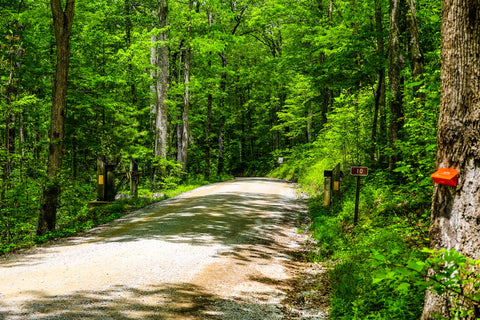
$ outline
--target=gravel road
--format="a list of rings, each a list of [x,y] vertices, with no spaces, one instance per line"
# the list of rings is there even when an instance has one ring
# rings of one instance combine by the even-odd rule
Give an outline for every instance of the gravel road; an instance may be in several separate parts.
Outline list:
[[[263,319],[291,319],[283,303],[291,279],[298,266],[292,253],[300,250],[306,236],[298,233],[295,224],[295,216],[306,208],[298,199],[293,185],[279,180],[259,178],[247,178],[205,186],[130,214],[119,220],[76,237],[65,239],[44,247],[13,255],[2,257],[0,263],[0,319],[205,319]]]

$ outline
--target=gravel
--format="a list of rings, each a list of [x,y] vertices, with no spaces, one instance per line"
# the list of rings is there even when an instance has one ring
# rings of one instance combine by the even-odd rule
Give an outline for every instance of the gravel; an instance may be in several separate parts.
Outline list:
[[[282,304],[295,273],[303,266],[293,258],[292,252],[300,250],[307,235],[296,233],[295,216],[305,208],[302,201],[298,200],[294,185],[280,180],[257,178],[247,178],[205,186],[153,205],[133,213],[117,221],[95,229],[81,236],[65,239],[43,247],[3,257],[0,263],[0,319],[242,319],[286,319],[287,308]],[[298,315],[297,319],[314,319],[310,312],[309,317]]]

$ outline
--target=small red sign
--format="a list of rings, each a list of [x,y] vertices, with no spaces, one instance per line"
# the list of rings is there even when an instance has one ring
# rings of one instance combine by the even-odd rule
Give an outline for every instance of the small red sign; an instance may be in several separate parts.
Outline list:
[[[459,170],[455,169],[445,168],[438,168],[438,170],[433,174],[431,176],[435,183],[440,184],[453,186],[457,186],[457,185]]]
[[[355,166],[356,167],[351,167],[351,175],[356,176],[367,176],[368,174],[368,169],[367,167]]]

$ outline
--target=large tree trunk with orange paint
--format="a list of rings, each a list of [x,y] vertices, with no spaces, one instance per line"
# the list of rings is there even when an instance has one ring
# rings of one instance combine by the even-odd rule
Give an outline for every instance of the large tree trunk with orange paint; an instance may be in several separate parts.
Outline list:
[[[432,247],[436,249],[454,249],[471,259],[480,259],[480,101],[480,0],[443,0],[442,27],[442,70],[441,101],[438,134],[437,167],[455,168],[460,171],[457,187],[436,184],[432,205],[432,216],[430,236]],[[446,294],[441,296],[427,291],[422,320],[436,319],[434,315],[438,314],[449,319],[452,306],[452,297]],[[477,308],[464,301],[468,308],[479,313]],[[480,314],[473,314],[463,319],[477,319]],[[462,288],[466,294],[470,288]]]

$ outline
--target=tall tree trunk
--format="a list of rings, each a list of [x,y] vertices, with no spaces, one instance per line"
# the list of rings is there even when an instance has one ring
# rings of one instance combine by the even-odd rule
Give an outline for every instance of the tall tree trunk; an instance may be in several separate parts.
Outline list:
[[[375,16],[377,39],[377,51],[378,59],[382,62],[378,70],[378,80],[377,87],[375,91],[375,97],[374,114],[372,126],[372,145],[370,155],[371,162],[374,163],[376,156],[378,143],[385,142],[378,138],[379,118],[383,112],[384,114],[386,96],[385,79],[385,69],[383,64],[385,53],[383,33],[384,31],[382,17],[383,16],[382,9],[382,4],[380,0],[375,0]],[[379,128],[383,129],[381,124]],[[382,132],[379,133],[382,137]]]
[[[417,20],[415,0],[407,0],[408,4],[408,8],[410,13],[407,17],[409,33],[410,33],[410,50],[412,65],[412,72],[414,79],[416,79],[424,74],[424,60],[423,55],[421,51],[419,33]]]
[[[245,115],[248,114],[248,111],[243,111],[243,107],[242,110],[240,117],[240,132],[241,132],[238,139],[238,144],[239,150],[238,154],[239,158],[238,162],[243,166],[244,158],[244,149],[246,133],[245,122]]]
[[[182,40],[179,46],[179,51],[173,54],[172,55],[170,61],[173,61],[173,66],[171,62],[170,71],[170,78],[175,79],[177,83],[185,83],[185,50],[184,45],[186,41]],[[182,103],[177,103],[176,126],[176,159],[178,162],[182,162],[182,149],[183,127],[184,101],[185,96],[185,91],[184,90],[183,97],[179,94],[175,94],[172,100],[176,101],[182,99]],[[182,168],[183,171],[183,165]]]
[[[210,135],[211,135],[212,113],[213,100],[213,96],[210,92],[208,95],[207,106],[207,113],[205,129],[205,141],[206,145],[205,152],[205,175],[207,182],[210,178],[211,155],[211,145],[210,147],[211,140]]]
[[[306,135],[307,143],[309,144],[313,141],[312,136],[313,126],[312,126],[314,114],[312,108],[312,106],[309,106],[307,112],[306,116],[307,120],[306,131]]]
[[[417,20],[415,0],[407,0],[410,14],[407,17],[408,27],[410,35],[410,56],[412,67],[412,74],[414,81],[423,80],[424,70],[424,58],[420,46],[420,42],[418,26]],[[421,85],[418,85],[413,88],[415,91],[415,95],[422,100],[423,102],[425,98],[425,94],[417,91],[420,89]]]
[[[129,50],[131,46],[131,34],[133,26],[131,17],[132,11],[132,5],[131,0],[125,0],[124,6],[125,12],[125,39],[126,49]],[[129,61],[128,66],[128,72],[126,78],[127,85],[130,89],[130,92],[132,100],[132,104],[135,105],[137,104],[137,98],[135,81],[133,79],[133,65]]]
[[[327,117],[328,113],[330,110],[333,103],[333,94],[332,89],[328,88],[329,87],[321,88],[321,113],[320,128],[323,128],[326,124],[328,120]],[[328,23],[330,26],[334,26],[333,15],[333,7],[334,5],[332,0],[329,0],[328,9]],[[321,64],[325,63],[326,59],[325,53],[321,52],[320,55],[320,62]]]
[[[182,158],[181,150],[182,148],[182,143],[183,121],[182,119],[184,107],[184,103],[176,103],[176,120],[175,124],[172,124],[173,119],[169,118],[169,145],[173,146],[176,142],[176,149],[171,151],[169,156],[180,162]],[[179,84],[185,81],[185,47],[184,49],[185,39],[182,39],[178,46],[178,50],[170,50],[170,73],[169,75],[170,79]],[[183,102],[184,98],[180,93],[176,93],[171,99],[176,102],[180,100]]]
[[[440,114],[438,124],[437,145],[437,166],[460,170],[457,187],[436,184],[434,191],[430,234],[431,246],[436,249],[454,249],[471,259],[480,259],[480,196],[480,141],[479,137],[480,123],[480,6],[479,0],[442,0],[442,65]],[[439,314],[450,319],[453,298],[446,295],[439,296],[429,291],[426,296],[422,320],[438,319],[433,315]],[[480,315],[477,304],[476,312],[461,319],[478,319]],[[459,301],[467,304],[473,310],[472,305],[467,301]],[[471,288],[461,288],[467,294]]]
[[[213,95],[210,91],[208,95],[207,106],[205,130],[205,137],[206,135],[205,141],[206,145],[205,152],[205,163],[206,161],[205,174],[206,180],[208,181],[210,177],[211,155],[211,137],[210,137],[212,129],[212,115],[213,99]],[[209,10],[207,13],[208,24],[210,28],[213,24],[213,13]],[[212,66],[212,62],[210,58],[209,60],[208,65],[210,69]],[[209,55],[212,55],[211,51]]]
[[[20,180],[23,185],[24,182],[24,174],[25,150],[24,146],[25,142],[25,131],[24,118],[24,114],[23,112],[19,114],[19,138],[18,147],[20,158]]]
[[[254,125],[252,117],[253,112],[250,108],[250,106],[247,106],[246,115],[248,134],[249,150],[250,160],[252,163],[255,159],[255,158],[254,145],[255,147],[254,140],[254,136],[253,127]],[[247,95],[246,97],[242,97],[241,101],[241,105],[245,105],[247,100],[250,95],[250,89],[247,90]]]
[[[184,100],[182,116],[182,125],[180,126],[180,130],[178,154],[177,159],[182,165],[182,171],[185,172],[187,163],[188,151],[189,120],[190,98],[190,90],[189,86],[190,78],[190,71],[191,51],[191,47],[185,48],[185,72],[184,79],[185,83]]]
[[[161,30],[160,35],[152,37],[151,61],[155,69],[154,73],[155,81],[152,87],[154,94],[154,99],[152,107],[152,112],[154,115],[154,126],[155,138],[154,157],[166,159],[168,123],[168,110],[166,101],[169,75],[169,65],[168,46],[166,42],[168,38],[168,32],[166,28],[168,25],[168,0],[158,0],[158,5],[156,13],[157,23],[156,27]]]
[[[280,103],[278,100],[275,105],[275,109],[274,124],[276,126],[278,126],[280,122],[280,120],[278,116],[278,112],[279,113],[281,109]],[[275,146],[275,150],[280,150],[280,130],[275,130],[275,135],[274,140]]]
[[[77,159],[78,155],[78,144],[77,137],[76,133],[73,133],[71,144],[71,164],[72,176],[74,180],[77,180],[78,168],[78,163]],[[73,116],[73,123],[76,123],[75,114]]]
[[[157,40],[158,40],[156,35],[152,34],[150,38],[151,43],[150,52],[150,67],[151,65],[150,74],[150,80],[151,78],[150,87],[150,103],[151,125],[151,130],[155,133],[156,120],[157,106],[157,91],[156,80],[158,71],[156,69],[158,64],[157,59],[158,61],[157,52]],[[152,13],[155,14],[155,11]],[[155,27],[155,25],[152,26]],[[156,136],[155,139],[156,141]]]
[[[219,175],[223,173],[224,167],[224,137],[223,133],[224,127],[224,117],[222,116],[220,120],[219,130],[218,135],[218,156],[217,171],[217,175]]]
[[[377,147],[385,147],[386,135],[385,120],[382,118],[385,113],[385,102],[386,98],[385,85],[385,70],[381,69],[383,70],[379,70],[378,77],[378,81],[377,86],[375,90],[374,103],[374,114],[372,126],[372,136],[371,140],[372,144],[370,156],[371,162],[375,163],[377,152]],[[377,161],[381,163],[383,157],[381,153]]]
[[[218,155],[217,174],[221,174],[223,172],[224,160],[223,155],[224,147],[224,138],[223,133],[225,117],[224,117],[223,112],[220,117],[220,123],[218,137]],[[222,113],[225,108],[225,98],[224,98],[226,91],[226,85],[227,75],[226,71],[227,63],[226,54],[221,52],[220,56],[222,61],[222,68],[225,70],[221,74],[221,78],[220,87],[221,95],[219,105],[219,107]]]
[[[56,40],[57,54],[56,72],[54,78],[51,113],[51,120],[49,138],[50,139],[47,169],[48,181],[43,191],[43,198],[38,223],[37,234],[42,235],[55,228],[56,220],[56,213],[58,205],[58,199],[60,192],[60,177],[62,161],[63,143],[65,132],[65,124],[66,102],[69,66],[70,60],[70,50],[69,46],[74,14],[75,0],[66,0],[65,9],[62,9],[62,0],[52,0],[50,1]]]
[[[401,41],[401,36],[403,27],[402,0],[390,0],[390,24],[389,47],[389,76],[391,99],[389,105],[390,109],[389,134],[389,143],[392,150],[389,160],[389,166],[390,170],[394,169],[399,158],[398,152],[395,147],[396,141],[400,139],[400,133],[403,127],[404,119],[403,112],[402,89],[403,79],[401,73],[403,69],[405,59],[402,52]]]
[[[186,42],[185,55],[184,68],[185,72],[184,77],[184,82],[185,86],[184,93],[184,104],[182,116],[182,123],[181,142],[179,146],[178,155],[178,160],[182,165],[182,171],[186,172],[188,152],[189,128],[189,121],[190,99],[190,91],[191,59],[192,51],[191,47],[192,29],[190,25],[190,18],[189,18],[187,30],[188,37],[188,41]],[[189,11],[191,12],[193,9],[193,1],[191,0],[189,2]]]

